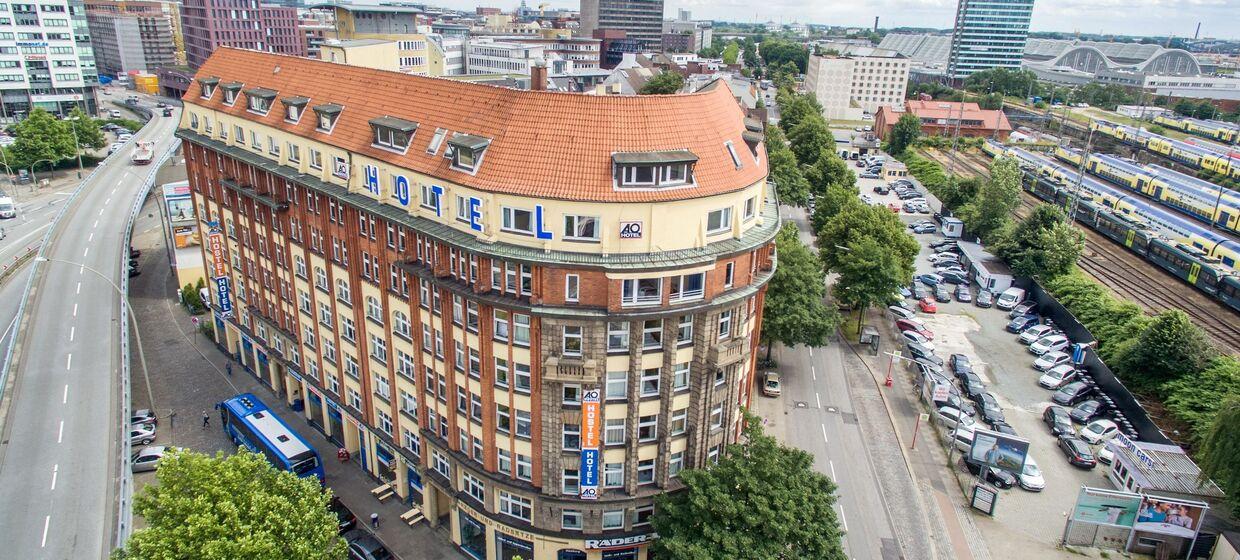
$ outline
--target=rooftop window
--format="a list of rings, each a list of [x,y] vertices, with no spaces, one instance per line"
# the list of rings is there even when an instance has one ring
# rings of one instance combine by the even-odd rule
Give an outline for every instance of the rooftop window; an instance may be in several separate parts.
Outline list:
[[[452,167],[460,171],[475,173],[490,142],[487,138],[461,133],[456,133],[447,141],[452,148]]]
[[[237,95],[243,85],[241,82],[231,82],[229,83],[221,84],[220,86],[224,91],[224,103],[228,105],[233,105],[237,99]]]
[[[305,107],[309,100],[309,98],[301,96],[292,96],[283,98],[281,100],[285,108],[285,120],[293,123],[297,123],[304,112]]]
[[[201,86],[201,90],[200,94],[202,98],[210,99],[219,83],[219,77],[208,77],[198,80]]]
[[[247,102],[247,109],[252,112],[266,115],[270,109],[277,92],[263,88],[252,88],[245,91]]]
[[[374,136],[374,144],[380,147],[391,149],[402,153],[407,150],[411,140],[419,125],[415,122],[389,116],[385,116],[369,120]]]
[[[330,133],[334,127],[339,115],[343,109],[343,106],[335,103],[329,103],[314,106],[313,108],[317,117],[316,129],[321,132]]]
[[[616,169],[615,174],[619,187],[658,188],[679,186],[692,183],[692,168],[698,158],[693,153],[686,150],[676,150],[672,151],[646,152],[627,152],[613,154],[613,161]]]

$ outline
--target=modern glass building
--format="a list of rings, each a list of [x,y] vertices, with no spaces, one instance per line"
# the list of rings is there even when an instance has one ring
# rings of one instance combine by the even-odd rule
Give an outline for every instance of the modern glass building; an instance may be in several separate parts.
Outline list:
[[[952,39],[947,75],[952,79],[964,79],[973,73],[999,67],[1016,69],[1020,68],[1028,33],[1034,0],[959,0]]]

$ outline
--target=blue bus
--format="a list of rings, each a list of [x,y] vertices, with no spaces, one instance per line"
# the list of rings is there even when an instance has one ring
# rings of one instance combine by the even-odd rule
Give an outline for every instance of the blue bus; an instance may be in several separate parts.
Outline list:
[[[224,431],[235,444],[264,455],[274,467],[291,472],[300,477],[316,476],[322,484],[325,475],[321,459],[317,452],[302,438],[269,409],[261,400],[251,393],[243,393],[221,402],[218,406]]]

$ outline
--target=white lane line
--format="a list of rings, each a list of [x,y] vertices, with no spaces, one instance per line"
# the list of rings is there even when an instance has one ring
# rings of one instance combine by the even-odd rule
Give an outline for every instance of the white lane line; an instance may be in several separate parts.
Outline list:
[[[813,355],[813,347],[809,347],[809,355],[812,359]]]
[[[104,210],[105,209],[101,208],[98,214],[100,217],[103,213]]]
[[[46,547],[46,543],[49,525],[50,523],[50,515],[45,517],[45,521],[41,543],[41,547],[44,548]]]
[[[825,424],[821,424],[822,433],[824,440],[825,443],[829,443],[829,438],[828,440]]]
[[[75,302],[72,315],[75,317],[76,317],[77,313],[77,305]]]
[[[69,389],[69,385],[65,384],[64,386],[62,398],[62,404],[66,404],[67,402],[67,394]],[[62,422],[62,427],[63,425],[63,420]]]
[[[71,329],[69,337],[69,340],[71,343],[74,339],[75,333],[75,327],[71,325]]]
[[[83,255],[84,259],[88,254],[89,252],[89,247],[88,247],[86,248],[85,249]]]
[[[63,431],[64,423],[62,419],[59,424],[58,433],[57,444],[61,443],[63,439]]]
[[[835,471],[833,463],[833,461],[829,460],[829,469],[831,472],[831,477],[832,481],[835,481],[838,485],[838,478]]]
[[[94,232],[91,232],[91,233],[88,238],[88,242],[92,242],[93,240]]]
[[[67,357],[66,368],[67,370],[71,368],[72,356],[71,352]]]
[[[811,364],[811,369],[812,379],[816,381],[816,368],[812,365]]]
[[[842,505],[837,504],[839,509],[841,522],[844,530],[846,532],[848,531],[848,527],[846,519]]]
[[[53,470],[50,490],[55,490],[58,472],[58,464],[55,464]]]
[[[105,201],[105,205],[106,205],[110,204],[111,198],[112,197],[108,197]]]
[[[82,281],[79,281],[76,286],[76,294],[80,294],[81,282]]]
[[[97,219],[92,226],[92,228],[97,228],[99,222]]]
[[[820,398],[819,393],[815,392],[815,398],[817,406],[817,407],[821,409],[822,407]]]

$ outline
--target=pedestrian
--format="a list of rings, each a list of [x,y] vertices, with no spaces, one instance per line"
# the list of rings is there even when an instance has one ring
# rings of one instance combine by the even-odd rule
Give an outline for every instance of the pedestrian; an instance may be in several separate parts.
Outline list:
[[[210,417],[207,411],[203,409],[203,420],[202,427],[205,428],[209,426],[209,423]]]
[[[379,513],[372,513],[370,516],[372,528],[377,529],[379,526]]]
[[[232,367],[231,362],[227,362],[226,365],[226,374],[231,377],[232,375]]]

